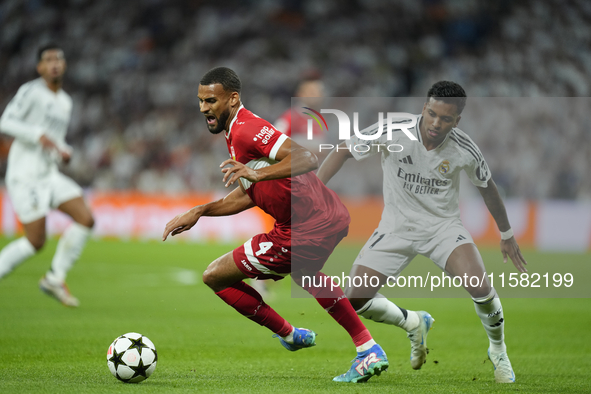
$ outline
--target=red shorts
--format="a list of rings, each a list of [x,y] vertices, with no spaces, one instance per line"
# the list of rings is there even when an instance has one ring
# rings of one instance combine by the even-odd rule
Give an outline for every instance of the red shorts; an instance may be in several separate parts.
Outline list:
[[[249,278],[270,279],[278,280],[282,279],[293,271],[298,271],[304,269],[315,272],[320,271],[338,244],[348,234],[348,227],[337,234],[323,238],[299,239],[295,246],[290,240],[280,241],[266,233],[256,235],[233,251],[233,258],[237,267]]]

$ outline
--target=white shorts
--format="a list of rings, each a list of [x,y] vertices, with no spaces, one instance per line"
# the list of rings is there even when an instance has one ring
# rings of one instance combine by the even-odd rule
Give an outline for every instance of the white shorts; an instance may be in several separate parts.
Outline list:
[[[16,180],[8,181],[6,186],[13,206],[17,216],[21,223],[27,224],[47,216],[50,211],[56,208],[63,203],[82,196],[83,192],[82,188],[71,179],[59,172],[53,172],[45,178],[31,182],[23,182]]]
[[[444,271],[448,259],[454,249],[463,244],[474,243],[472,237],[459,221],[453,221],[451,225],[431,239],[425,240],[408,240],[400,237],[393,233],[380,233],[378,229],[366,243],[360,252],[354,264],[368,267],[386,276],[397,277],[416,255],[420,254],[430,259]]]

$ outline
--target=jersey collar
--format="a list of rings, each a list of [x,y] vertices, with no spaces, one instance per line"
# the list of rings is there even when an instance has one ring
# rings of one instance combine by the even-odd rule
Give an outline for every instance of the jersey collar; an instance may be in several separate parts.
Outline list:
[[[456,128],[452,128],[446,135],[444,138],[444,140],[434,149],[439,149],[443,147],[445,145],[449,138],[449,136],[455,129]]]
[[[42,87],[53,95],[56,96],[60,95],[62,89],[61,87],[55,92],[49,88],[49,87],[46,80],[44,78],[40,77],[39,76],[38,81],[39,83]]]
[[[228,129],[229,129],[225,134],[226,138],[228,138],[231,132],[231,129],[234,123],[237,119],[238,115],[244,107],[242,103],[239,108],[231,122]]]
[[[417,138],[418,138],[418,140],[422,145],[422,137],[420,131],[420,124],[422,119],[422,115],[420,113],[417,117],[417,122],[414,129],[415,129],[415,133]]]

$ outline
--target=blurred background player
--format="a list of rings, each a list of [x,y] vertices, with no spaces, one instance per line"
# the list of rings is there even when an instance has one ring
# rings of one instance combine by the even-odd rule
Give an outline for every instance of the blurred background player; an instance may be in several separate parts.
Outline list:
[[[320,73],[316,71],[308,71],[299,82],[295,91],[296,100],[277,120],[274,125],[277,129],[288,136],[299,144],[309,149],[318,156],[318,145],[326,141],[326,131],[321,129],[316,122],[312,122],[313,130],[313,140],[307,140],[307,127],[310,116],[304,114],[305,110],[304,107],[308,107],[317,110],[325,94],[325,87],[320,77]]]
[[[392,141],[387,141],[385,132],[378,142],[384,145],[401,144],[404,150],[394,153],[382,148],[382,166],[384,174],[384,210],[380,224],[358,255],[351,270],[350,276],[374,276],[380,279],[378,287],[353,287],[346,289],[346,294],[358,314],[374,321],[398,326],[407,331],[411,344],[411,364],[414,369],[420,369],[426,360],[427,348],[426,338],[434,319],[425,311],[415,312],[399,307],[377,292],[389,277],[396,278],[417,254],[421,254],[431,259],[437,266],[454,277],[483,278],[477,287],[464,281],[463,285],[472,297],[476,311],[489,338],[488,355],[495,368],[495,380],[500,383],[514,383],[515,375],[508,357],[504,340],[504,319],[501,303],[495,290],[489,283],[482,258],[470,234],[464,227],[460,219],[459,200],[460,174],[464,170],[479,191],[501,234],[501,250],[506,264],[508,256],[520,272],[526,272],[524,259],[511,229],[504,204],[482,154],[470,137],[457,127],[466,102],[465,90],[455,82],[441,81],[430,87],[421,115],[415,118],[416,123],[407,129],[418,139],[413,141],[399,129],[393,133]],[[319,169],[318,176],[326,184],[349,158],[364,159],[378,152],[376,144],[354,136],[342,145],[342,149],[332,151]],[[361,144],[371,147],[370,154],[358,153],[356,149],[347,150],[346,145],[350,146]],[[410,124],[413,118],[393,119],[394,123]],[[374,124],[361,133],[374,134],[377,128]]]
[[[223,132],[231,158],[220,164],[226,188],[238,181],[238,187],[220,200],[195,207],[171,220],[165,227],[162,240],[191,229],[202,216],[229,216],[257,206],[277,220],[269,233],[256,235],[234,250],[213,261],[203,274],[203,281],[225,302],[241,314],[275,333],[284,347],[291,351],[314,346],[316,334],[311,330],[294,327],[270,307],[256,290],[243,281],[248,278],[256,278],[280,280],[291,274],[293,279],[316,299],[321,306],[349,333],[358,353],[349,371],[332,379],[339,382],[363,382],[387,369],[389,364],[386,355],[360,320],[340,287],[320,271],[338,243],[347,235],[350,221],[349,213],[336,194],[329,189],[311,172],[318,167],[317,159],[312,153],[273,128],[271,124],[244,108],[240,100],[241,82],[235,72],[227,67],[217,67],[207,72],[200,81],[198,93],[201,111],[205,117],[209,131],[214,135]],[[303,276],[314,279],[304,283]]]
[[[67,273],[81,254],[94,223],[93,217],[83,198],[83,192],[80,186],[59,171],[58,162],[68,163],[71,157],[71,148],[66,144],[65,139],[72,112],[72,99],[62,88],[63,76],[66,70],[66,63],[63,51],[58,45],[50,44],[39,49],[37,57],[37,71],[40,77],[21,86],[16,95],[9,103],[0,120],[0,131],[14,137],[9,153],[6,177],[6,185],[17,216],[23,225],[25,236],[13,241],[4,247],[0,253],[0,278],[4,277],[18,265],[39,251],[46,242],[46,217],[51,209],[57,209],[69,215],[74,221],[65,231],[60,239],[49,270],[39,282],[41,290],[54,297],[66,306],[76,307],[80,302],[71,295],[65,282]]]

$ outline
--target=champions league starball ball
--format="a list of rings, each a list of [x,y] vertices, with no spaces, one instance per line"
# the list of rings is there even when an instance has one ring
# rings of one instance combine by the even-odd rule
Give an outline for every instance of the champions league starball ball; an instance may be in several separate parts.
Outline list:
[[[155,370],[157,363],[157,352],[154,345],[151,340],[141,334],[132,332],[122,335],[115,339],[108,349],[107,356],[107,364],[110,371],[116,378],[126,383],[138,383],[148,378]]]

